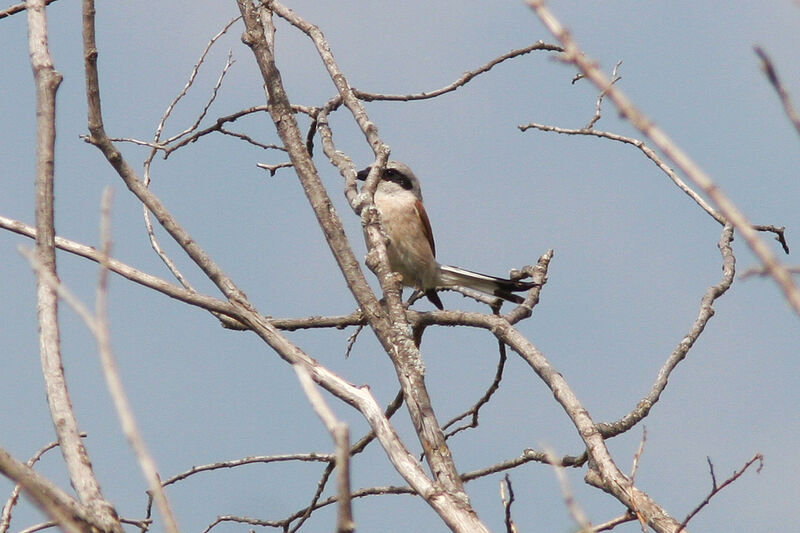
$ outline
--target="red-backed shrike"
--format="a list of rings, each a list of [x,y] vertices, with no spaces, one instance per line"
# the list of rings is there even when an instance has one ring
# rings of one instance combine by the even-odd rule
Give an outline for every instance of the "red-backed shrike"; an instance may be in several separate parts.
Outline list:
[[[494,277],[438,263],[435,258],[435,245],[430,223],[422,202],[422,195],[418,179],[406,164],[389,160],[378,184],[374,196],[374,203],[380,214],[383,229],[388,238],[387,248],[389,263],[392,270],[402,276],[403,285],[421,290],[437,308],[443,309],[442,303],[436,292],[437,289],[464,287],[520,304],[524,298],[512,293],[529,290],[536,283]],[[357,174],[358,179],[365,180],[372,167],[368,167]]]

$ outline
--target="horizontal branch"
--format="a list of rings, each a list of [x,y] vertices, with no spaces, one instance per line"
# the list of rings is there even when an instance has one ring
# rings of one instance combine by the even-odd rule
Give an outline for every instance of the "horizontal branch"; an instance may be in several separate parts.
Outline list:
[[[658,155],[654,150],[649,147],[641,140],[609,132],[597,130],[590,128],[570,129],[535,123],[517,126],[523,132],[529,129],[535,129],[546,132],[552,132],[567,135],[578,135],[599,137],[631,145],[637,148],[673,181],[675,185],[691,198],[705,211],[720,224],[726,223],[724,217],[720,214],[698,194],[687,185]]]
[[[264,456],[252,456],[234,460],[195,466],[184,472],[175,475],[163,481],[161,486],[166,486],[183,480],[195,474],[202,472],[207,472],[222,469],[229,469],[241,466],[260,463],[265,464],[276,462],[301,461],[306,462],[332,462],[335,458],[334,454],[324,454],[312,452],[310,453],[304,453]]]
[[[175,299],[215,313],[219,313],[235,319],[238,314],[237,308],[227,301],[191,291],[140,270],[116,259],[107,258],[107,265],[109,270],[133,282],[155,290]],[[313,316],[302,318],[269,318],[270,323],[278,329],[290,331],[315,328],[335,328],[340,329],[361,324],[365,321],[361,312],[357,310],[347,315],[335,316]],[[55,241],[56,248],[90,260],[99,264],[103,258],[102,253],[94,247],[56,236]],[[34,240],[37,232],[33,227],[16,220],[0,215],[0,229],[5,229]],[[225,323],[226,328],[237,329],[235,325]],[[240,323],[238,329],[248,329]]]
[[[559,46],[545,43],[541,40],[533,44],[523,48],[513,50],[494,59],[476,69],[467,72],[451,83],[441,88],[435,90],[413,94],[400,95],[394,94],[386,94],[374,93],[353,89],[353,94],[358,98],[367,101],[408,101],[430,99],[453,91],[465,85],[474,78],[479,75],[487,72],[492,69],[496,65],[505,61],[537,50],[562,52],[563,48]]]
[[[13,5],[1,11],[0,12],[0,19],[2,19],[21,12],[25,11],[27,7],[27,2],[23,2],[18,4]],[[49,5],[57,0],[45,0],[45,5]]]
[[[215,298],[190,291],[139,270],[113,258],[107,258],[108,269],[134,282],[155,290],[173,298],[208,310],[218,312],[230,316],[236,316],[235,307],[228,302]],[[98,263],[104,260],[102,253],[93,247],[60,237],[55,236],[55,247]],[[0,228],[5,229],[32,239],[36,239],[36,231],[33,227],[23,223],[0,215]]]

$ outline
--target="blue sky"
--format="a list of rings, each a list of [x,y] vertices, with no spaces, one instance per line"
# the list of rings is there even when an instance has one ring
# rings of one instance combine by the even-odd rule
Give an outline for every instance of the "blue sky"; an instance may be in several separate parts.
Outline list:
[[[425,102],[364,104],[385,143],[420,176],[441,262],[498,275],[536,260],[548,247],[556,250],[540,305],[520,328],[566,378],[596,421],[611,421],[630,411],[649,389],[660,366],[693,324],[704,290],[720,280],[719,226],[635,149],[605,140],[518,130],[530,121],[577,129],[593,115],[597,91],[549,53],[533,53],[500,65],[453,93]],[[549,6],[606,72],[621,60],[619,86],[703,167],[754,223],[784,225],[793,252],[800,223],[800,144],[751,48],[757,43],[771,56],[787,88],[800,106],[800,7],[786,2],[552,2]],[[708,493],[708,456],[722,480],[758,451],[766,456],[761,474],[750,471],[714,499],[692,522],[692,530],[712,532],[793,530],[800,489],[796,445],[800,432],[799,324],[772,281],[740,278],[715,306],[716,314],[645,422],[648,437],[637,475],[638,484],[679,520]],[[165,478],[197,465],[247,456],[331,450],[330,439],[310,408],[291,369],[253,335],[222,330],[214,317],[114,277],[110,294],[113,343],[124,382],[146,439]],[[255,164],[283,162],[282,156],[220,136],[205,138],[153,164],[153,191],[267,316],[349,314],[354,306],[295,178],[286,169],[271,178]],[[411,93],[436,89],[513,48],[552,38],[522,2],[301,2],[286,3],[324,31],[340,67],[354,87],[371,92]],[[209,39],[238,13],[234,2],[98,4],[99,68],[108,134],[148,140]],[[56,228],[59,235],[96,246],[99,198],[105,186],[114,188],[114,256],[165,279],[169,275],[148,245],[139,207],[96,149],[79,139],[86,130],[79,4],[61,0],[48,8],[51,50],[60,73],[56,170]],[[31,242],[0,231],[0,358],[0,446],[25,459],[54,438],[39,374],[33,274],[16,248]],[[526,448],[550,448],[558,454],[580,454],[579,438],[552,396],[524,363],[511,353],[502,388],[481,417],[481,426],[450,441],[460,471],[467,471],[517,456]],[[65,365],[79,422],[105,494],[125,517],[143,515],[145,485],[117,424],[89,334],[65,305],[61,317]],[[168,489],[180,526],[198,532],[222,513],[279,520],[305,505],[314,492],[321,466],[280,464],[201,474]],[[0,107],[3,165],[0,215],[33,223],[34,105],[24,14],[0,20]],[[447,420],[472,405],[491,381],[497,359],[495,341],[481,331],[430,328],[423,344],[427,380],[438,417]],[[188,127],[203,107],[230,51],[236,60],[209,115],[210,119],[264,102],[262,80],[237,24],[212,50],[193,88],[166,125],[168,135]],[[288,333],[305,351],[354,383],[365,383],[384,405],[398,392],[393,369],[368,332],[362,333],[349,359],[344,357],[349,330]],[[530,464],[510,473],[517,497],[513,515],[521,531],[574,530],[550,467]],[[336,92],[307,38],[280,21],[277,36],[279,66],[292,102],[319,106]],[[445,531],[429,507],[405,495],[358,500],[353,511],[360,531]],[[354,488],[400,483],[381,450],[374,444],[352,464]],[[365,254],[358,221],[342,197],[342,180],[317,149],[315,160],[359,256]],[[466,485],[478,513],[493,531],[503,529],[498,475]],[[568,473],[576,498],[595,524],[622,513],[619,503],[582,483],[582,470]],[[341,110],[330,118],[337,147],[365,167],[373,156],[350,117]],[[96,277],[95,264],[60,253],[58,269],[64,283],[90,303]],[[642,434],[641,426],[608,443],[623,472],[628,470]],[[232,127],[267,143],[278,140],[266,114],[239,120]],[[161,231],[161,242],[199,291],[217,294]],[[606,103],[597,129],[638,136]],[[37,468],[65,487],[69,487],[57,453],[47,456]],[[332,400],[334,410],[359,437],[367,427],[351,409]],[[739,273],[756,264],[740,238],[734,242]],[[405,443],[418,450],[404,410],[394,418]],[[14,514],[14,532],[40,519],[24,505]],[[147,151],[124,143],[124,155],[139,172]],[[479,309],[456,293],[443,294],[447,308]],[[309,531],[330,530],[332,510],[309,521]],[[218,531],[243,531],[239,525],[214,528]],[[0,495],[12,487],[0,479]]]

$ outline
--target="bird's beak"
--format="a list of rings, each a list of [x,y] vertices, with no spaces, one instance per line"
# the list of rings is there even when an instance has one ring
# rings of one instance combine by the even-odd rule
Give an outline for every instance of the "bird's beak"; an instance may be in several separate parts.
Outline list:
[[[358,180],[365,181],[372,167],[370,166],[358,172],[356,176]]]

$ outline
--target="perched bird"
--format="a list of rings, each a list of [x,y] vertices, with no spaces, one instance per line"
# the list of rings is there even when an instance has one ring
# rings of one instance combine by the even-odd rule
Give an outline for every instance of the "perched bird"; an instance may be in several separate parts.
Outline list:
[[[421,290],[437,308],[443,309],[442,303],[435,290],[461,286],[516,303],[522,303],[523,297],[512,293],[529,290],[536,283],[500,278],[470,271],[458,267],[440,264],[435,260],[435,245],[430,223],[423,204],[419,180],[407,165],[397,161],[388,161],[374,194],[374,203],[380,214],[383,229],[388,237],[387,252],[391,269],[402,276],[403,285]],[[368,167],[357,174],[358,180],[366,180],[372,167]]]

